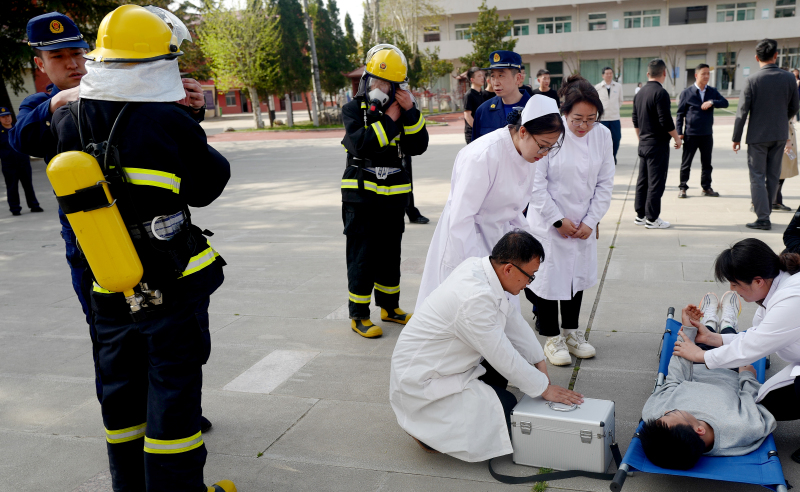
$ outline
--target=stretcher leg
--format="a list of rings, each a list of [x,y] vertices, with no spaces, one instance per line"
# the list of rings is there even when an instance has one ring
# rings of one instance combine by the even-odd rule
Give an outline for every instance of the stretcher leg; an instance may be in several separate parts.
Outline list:
[[[621,490],[628,475],[629,466],[623,463],[619,468],[615,475],[615,476],[609,487],[612,492],[618,492]]]

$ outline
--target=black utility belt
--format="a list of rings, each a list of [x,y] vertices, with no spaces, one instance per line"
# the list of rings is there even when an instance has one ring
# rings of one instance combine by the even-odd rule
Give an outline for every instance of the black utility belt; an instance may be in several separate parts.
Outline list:
[[[387,167],[363,167],[352,164],[349,165],[352,167],[356,167],[363,170],[375,175],[377,179],[385,179],[390,175],[392,175],[400,172],[403,170],[401,168]]]

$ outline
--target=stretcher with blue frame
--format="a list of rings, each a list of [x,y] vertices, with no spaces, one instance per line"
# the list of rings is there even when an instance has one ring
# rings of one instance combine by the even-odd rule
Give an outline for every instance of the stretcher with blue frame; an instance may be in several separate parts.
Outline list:
[[[759,485],[777,492],[787,492],[787,486],[772,434],[768,436],[757,450],[743,456],[725,457],[702,456],[698,462],[692,469],[686,470],[665,469],[652,464],[645,455],[640,441],[637,436],[643,425],[641,421],[610,486],[611,491],[617,492],[621,490],[628,474],[636,471],[641,472],[678,476],[683,476],[724,481]],[[674,319],[674,308],[669,308],[666,326],[659,351],[659,368],[654,390],[664,383],[668,370],[669,364],[681,324],[678,320]],[[754,363],[759,383],[764,383],[767,364],[766,357]]]

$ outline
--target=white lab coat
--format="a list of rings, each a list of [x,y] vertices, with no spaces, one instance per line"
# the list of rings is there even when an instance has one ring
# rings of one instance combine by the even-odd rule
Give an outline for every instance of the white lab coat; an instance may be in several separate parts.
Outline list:
[[[454,269],[469,257],[480,257],[489,255],[497,242],[506,233],[516,228],[528,230],[527,222],[522,213],[530,199],[536,164],[527,161],[517,152],[508,129],[503,127],[482,137],[463,148],[457,155],[452,172],[450,193],[435,231],[428,251],[415,310],[419,310],[427,296],[443,282]]]
[[[771,391],[793,383],[795,377],[800,375],[800,314],[800,274],[791,275],[783,271],[774,281],[767,296],[754,315],[752,328],[737,334],[722,334],[723,346],[705,352],[705,363],[710,369],[721,368],[734,368],[753,363],[761,358],[774,353],[789,364],[785,368],[765,382],[760,389],[757,400],[759,402]]]
[[[598,123],[585,137],[577,137],[568,128],[560,152],[538,163],[531,201],[527,217],[531,232],[543,245],[545,250],[545,259],[530,287],[540,298],[551,300],[570,300],[574,293],[591,288],[597,281],[597,242],[595,232],[586,240],[574,238],[563,238],[552,224],[563,218],[568,218],[577,226],[582,222],[594,230],[609,208],[613,186],[615,167],[610,130]]]
[[[541,395],[548,386],[548,377],[532,365],[544,359],[543,351],[531,328],[524,320],[520,312],[512,308],[488,257],[467,259],[426,299],[400,334],[391,360],[390,401],[400,426],[408,433],[436,450],[465,461],[476,462],[512,453],[512,448],[501,403],[493,389],[478,379],[487,371],[480,363],[484,358],[503,376],[525,393],[533,397]]]

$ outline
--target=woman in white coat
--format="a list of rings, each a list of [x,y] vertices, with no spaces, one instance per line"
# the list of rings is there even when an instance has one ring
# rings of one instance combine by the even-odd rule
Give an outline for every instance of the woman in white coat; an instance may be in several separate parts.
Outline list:
[[[510,124],[474,141],[462,149],[457,155],[452,172],[450,194],[436,228],[427,256],[416,306],[421,307],[424,300],[467,258],[488,256],[494,246],[504,234],[516,228],[529,229],[523,213],[529,203],[536,163],[560,144],[565,131],[555,101],[549,97],[537,95],[530,98],[521,112],[513,111],[509,116]]]
[[[700,322],[691,322],[699,329],[694,342],[677,342],[673,354],[698,363],[705,363],[708,368],[736,368],[750,364],[773,353],[788,363],[786,367],[763,384],[756,399],[779,421],[800,419],[800,311],[800,275],[795,275],[800,269],[800,255],[793,253],[776,254],[768,245],[757,239],[750,238],[740,241],[722,252],[715,261],[715,276],[719,282],[729,282],[731,290],[737,292],[745,302],[756,302],[759,306],[754,316],[752,329],[734,334],[720,334],[710,331]],[[702,343],[716,348],[705,352],[694,343]],[[800,462],[800,449],[791,455],[793,460]]]
[[[609,208],[615,170],[612,139],[609,129],[597,123],[603,113],[603,106],[595,88],[584,78],[574,74],[559,91],[564,100],[561,107],[567,132],[560,153],[538,164],[530,206],[527,216],[531,232],[545,247],[546,259],[530,288],[537,315],[537,326],[541,335],[548,338],[543,351],[552,365],[570,365],[572,354],[579,358],[594,357],[595,349],[585,339],[584,332],[577,330],[583,291],[597,283],[597,225]],[[559,302],[563,334],[559,329]]]

